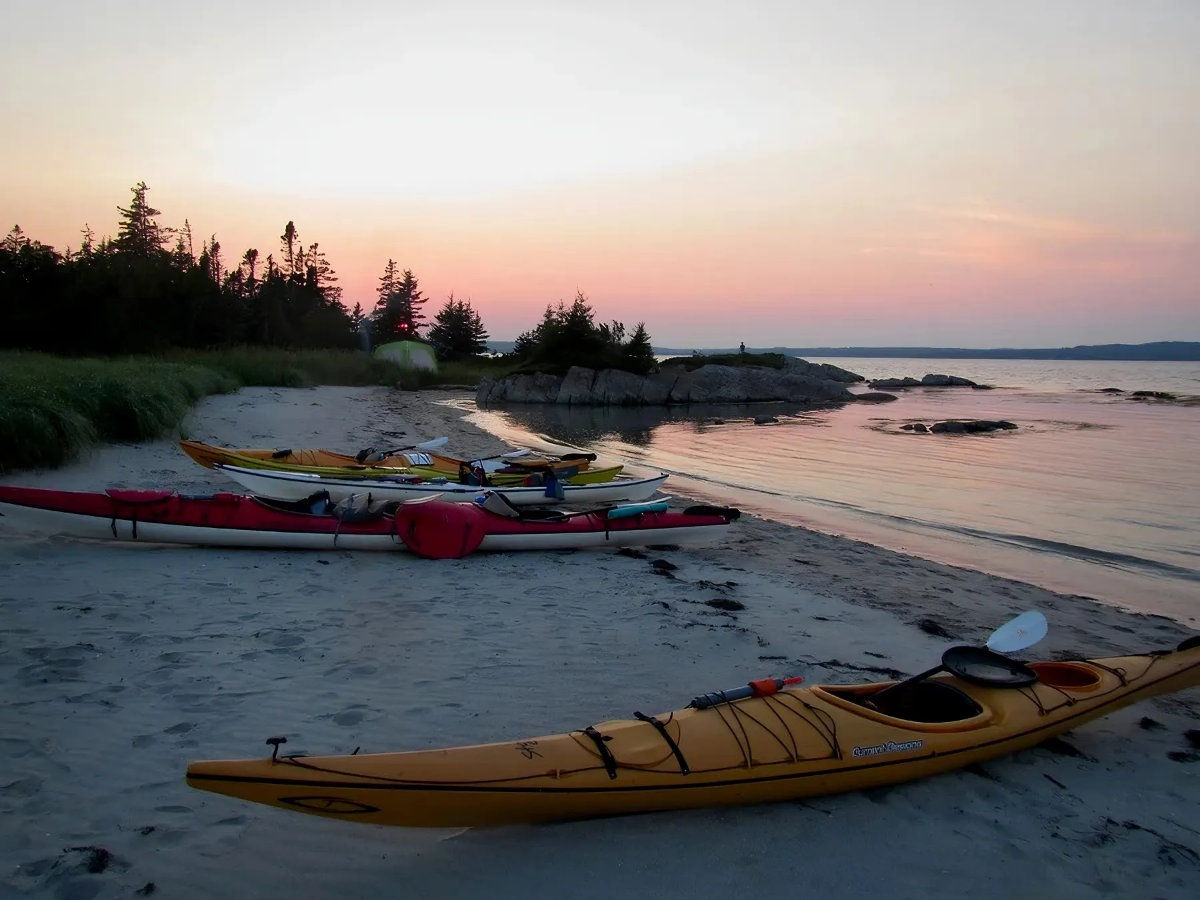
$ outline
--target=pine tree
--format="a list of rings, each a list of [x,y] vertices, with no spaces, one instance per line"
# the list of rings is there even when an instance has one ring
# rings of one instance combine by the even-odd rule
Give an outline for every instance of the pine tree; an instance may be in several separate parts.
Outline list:
[[[417,337],[418,331],[423,325],[425,317],[420,311],[426,300],[419,289],[417,279],[409,269],[405,269],[402,274],[402,278],[397,290],[397,297],[400,309],[399,328],[405,334]]]
[[[223,282],[224,274],[221,258],[221,247],[214,234],[208,243],[207,247],[208,267],[207,271],[211,279],[214,283],[219,285]]]
[[[259,255],[259,250],[251,248],[246,250],[243,256],[240,267],[243,272],[246,291],[247,295],[253,297],[256,291],[258,281],[257,276],[257,266]]]
[[[373,335],[376,345],[395,340],[419,338],[418,330],[425,317],[419,310],[426,301],[419,289],[419,282],[410,270],[406,269],[398,275],[396,261],[389,259],[377,291],[379,298],[372,316],[373,326]]]
[[[631,372],[643,375],[648,374],[657,370],[657,363],[650,338],[643,322],[639,322],[636,327],[629,341],[622,349],[622,354],[626,369]]]
[[[319,244],[315,242],[310,245],[306,258],[306,284],[320,293],[329,305],[339,305],[342,294],[342,288],[336,284],[338,280],[333,268],[323,252],[319,250]]]
[[[82,230],[81,228],[82,240],[79,253],[83,256],[89,256],[94,252],[95,236],[95,231],[86,223]]]
[[[397,264],[394,260],[389,258],[385,267],[384,273],[380,279],[380,284],[377,290],[378,299],[374,309],[374,313],[383,314],[386,310],[389,298],[397,291],[399,280],[399,273]]]
[[[193,249],[193,235],[189,220],[185,219],[184,226],[174,231],[176,242],[172,253],[175,264],[180,270],[187,271],[195,265],[195,259]]]
[[[140,182],[132,188],[133,198],[129,209],[118,207],[121,219],[115,244],[118,250],[141,256],[148,256],[162,249],[162,231],[155,218],[162,212],[149,206],[146,199],[148,188],[145,182]]]
[[[297,256],[298,249],[301,259],[303,255],[303,251],[299,244],[300,239],[293,221],[289,220],[285,227],[283,234],[280,236],[283,262],[281,267],[283,276],[288,279],[302,273],[301,263]]]
[[[438,357],[443,360],[460,359],[481,355],[487,352],[486,340],[489,336],[478,313],[472,308],[470,300],[456,301],[452,293],[437,315],[427,337],[433,346]]]
[[[644,323],[639,323],[628,343],[624,342],[626,327],[617,321],[597,326],[587,296],[580,290],[569,307],[561,301],[546,307],[542,320],[536,328],[519,336],[511,353],[515,358],[539,371],[560,373],[575,365],[598,369],[617,368],[644,374],[654,371],[656,362]]]

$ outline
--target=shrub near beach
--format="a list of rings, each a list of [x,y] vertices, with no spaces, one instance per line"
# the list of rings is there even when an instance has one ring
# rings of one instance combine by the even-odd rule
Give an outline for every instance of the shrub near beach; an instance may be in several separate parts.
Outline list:
[[[84,448],[98,441],[134,441],[157,437],[178,423],[197,400],[209,394],[230,392],[238,387],[238,381],[227,372],[185,363],[129,359],[119,360],[66,359],[39,354],[0,353],[0,432],[5,438],[0,444],[0,469],[54,467],[76,458]]]
[[[643,323],[639,323],[627,340],[625,324],[616,321],[596,326],[594,313],[585,294],[579,291],[570,307],[561,302],[546,307],[542,321],[533,329],[519,336],[510,355],[519,372],[539,372],[562,375],[572,366],[600,369],[619,369],[643,376],[657,370],[657,365],[650,338]]]
[[[387,386],[409,390],[440,385],[474,386],[483,376],[505,373],[512,368],[511,360],[481,358],[445,364],[438,373],[405,370],[394,363],[355,351],[290,351],[248,347],[221,351],[180,351],[162,358],[73,359],[38,353],[0,352],[0,471],[57,466],[77,459],[88,446],[102,441],[138,441],[158,438],[175,430],[193,405],[207,395],[232,392],[240,387]]]

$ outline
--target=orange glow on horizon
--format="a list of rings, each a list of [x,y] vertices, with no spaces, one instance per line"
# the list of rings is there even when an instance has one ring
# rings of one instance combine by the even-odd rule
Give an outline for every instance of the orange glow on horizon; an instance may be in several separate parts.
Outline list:
[[[0,95],[0,115],[17,124],[0,150],[0,196],[10,224],[57,248],[78,247],[82,227],[112,236],[130,186],[144,179],[164,225],[192,227],[196,248],[215,235],[228,267],[250,247],[277,256],[284,224],[294,221],[304,243],[318,242],[338,275],[347,307],[374,308],[379,277],[389,257],[418,276],[430,319],[448,296],[470,300],[495,340],[510,339],[535,326],[546,306],[584,291],[600,321],[646,322],[656,344],[700,347],[729,343],[731,310],[747,346],[923,343],[923,332],[960,346],[1030,346],[1200,338],[1200,120],[1177,112],[1200,107],[1200,19],[1181,9],[1121,7],[1097,18],[1073,0],[1037,12],[969,9],[950,19],[925,8],[828,9],[817,18],[789,4],[756,0],[745,10],[656,5],[636,11],[549,4],[503,11],[471,0],[442,9],[366,2],[351,15],[288,16],[244,54],[228,38],[245,28],[243,8],[218,0],[201,22],[170,8],[147,10],[137,19],[89,8],[77,11],[79,30],[63,34],[50,7],[16,8],[1,43],[0,72],[14,89]],[[135,38],[142,54],[134,66],[125,48]]]

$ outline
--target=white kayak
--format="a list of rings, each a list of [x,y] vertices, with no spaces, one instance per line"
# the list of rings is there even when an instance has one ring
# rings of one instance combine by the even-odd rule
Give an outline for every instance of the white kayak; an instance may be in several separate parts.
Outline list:
[[[611,481],[591,484],[557,484],[560,495],[549,493],[547,486],[492,486],[485,488],[476,485],[420,480],[406,480],[405,476],[382,479],[340,479],[299,472],[252,469],[218,463],[212,468],[240,484],[254,495],[281,500],[304,500],[319,490],[326,491],[335,502],[354,494],[369,493],[374,501],[403,501],[438,495],[442,500],[454,502],[472,502],[484,491],[500,493],[516,506],[597,504],[645,501],[660,490],[668,477],[666,473],[646,478],[616,478]]]

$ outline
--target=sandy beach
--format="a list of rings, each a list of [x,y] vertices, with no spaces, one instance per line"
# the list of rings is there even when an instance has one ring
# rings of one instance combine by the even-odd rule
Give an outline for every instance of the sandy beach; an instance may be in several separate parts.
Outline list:
[[[1051,632],[1026,658],[1111,655],[1173,646],[1190,633],[1178,623],[745,515],[722,546],[624,554],[612,551],[480,555],[436,562],[401,553],[291,552],[104,544],[0,533],[0,896],[61,897],[537,897],[565,891],[576,897],[921,897],[970,895],[977,898],[1194,897],[1200,868],[1200,690],[1142,703],[1070,732],[1058,743],[933,779],[804,802],[664,813],[548,825],[459,830],[390,829],[319,819],[191,790],[182,779],[188,760],[268,755],[267,736],[287,735],[289,752],[349,753],[436,747],[557,733],[608,719],[683,707],[693,696],[768,675],[801,674],[807,682],[877,680],[927,670],[954,643],[982,643],[993,628],[1028,608],[1045,612]],[[313,389],[250,389],[201,401],[181,426],[184,437],[229,446],[359,448],[449,436],[446,451],[469,457],[511,449],[439,401],[469,397],[467,392],[324,387]],[[173,440],[101,447],[79,463],[57,471],[8,473],[4,482],[90,491],[111,487],[167,487],[201,495],[237,487],[187,459]],[[730,612],[707,604],[732,599],[745,608]]]

